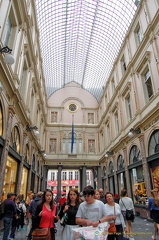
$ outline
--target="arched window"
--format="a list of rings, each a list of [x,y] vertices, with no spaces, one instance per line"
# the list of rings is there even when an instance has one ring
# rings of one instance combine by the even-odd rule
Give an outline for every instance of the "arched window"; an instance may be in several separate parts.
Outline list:
[[[0,104],[0,136],[2,136],[3,132],[3,115],[1,103]]]
[[[112,160],[109,164],[109,174],[114,174],[114,166]]]
[[[35,170],[35,155],[33,153],[32,164],[32,169]]]
[[[133,145],[130,151],[129,159],[130,163],[131,164],[136,162],[142,160],[140,149],[135,145]]]
[[[150,156],[159,152],[159,131],[158,129],[154,131],[151,136],[149,141],[148,150],[148,155]]]
[[[124,160],[122,155],[119,155],[117,161],[117,170],[120,170],[124,168]]]
[[[106,178],[106,167],[104,165],[103,170],[103,177]]]
[[[25,154],[24,152],[25,158],[25,160],[28,164],[29,162],[29,148],[28,144],[26,144],[25,149]]]
[[[16,127],[17,126],[13,127],[11,134],[11,142],[10,143],[13,149],[19,153],[20,153],[20,137],[18,128]]]

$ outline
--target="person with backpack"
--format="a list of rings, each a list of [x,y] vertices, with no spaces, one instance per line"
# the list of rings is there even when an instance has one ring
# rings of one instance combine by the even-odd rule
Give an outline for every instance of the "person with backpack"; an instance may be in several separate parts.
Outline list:
[[[13,201],[15,197],[15,194],[11,192],[10,191],[7,195],[7,199],[6,199],[3,201],[4,211],[3,223],[4,225],[3,240],[8,240],[8,238],[10,230],[12,224],[13,218],[16,214],[16,209],[15,202]]]
[[[31,215],[31,219],[32,223],[31,224],[31,228],[29,233],[27,237],[27,240],[31,240],[31,235],[33,231],[36,227],[35,214],[37,206],[42,197],[43,193],[44,192],[38,192],[31,202],[29,206],[29,212]]]

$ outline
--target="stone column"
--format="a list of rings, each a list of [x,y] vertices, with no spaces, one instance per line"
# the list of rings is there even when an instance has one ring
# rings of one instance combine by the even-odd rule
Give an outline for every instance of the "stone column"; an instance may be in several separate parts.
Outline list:
[[[47,180],[48,168],[46,165],[44,165],[43,170],[43,183],[42,190],[43,192],[46,188],[47,184]]]
[[[124,158],[125,170],[126,184],[126,189],[129,197],[133,197],[131,195],[131,190],[130,179],[128,167],[129,163],[129,160],[127,154],[127,150],[126,146],[123,150]]]
[[[1,161],[0,174],[0,197],[2,194],[3,185],[4,181],[5,173],[7,158],[9,149],[10,139],[12,126],[12,122],[14,113],[13,109],[10,108],[9,111],[7,124],[6,128],[7,128],[6,138],[2,153]]]
[[[86,188],[87,183],[86,185],[86,166],[82,166],[82,179],[79,180],[82,181],[82,192],[85,186]]]
[[[62,167],[60,164],[58,167],[58,179],[57,192],[57,198],[58,200],[61,196],[61,177]]]
[[[97,179],[98,189],[101,188],[102,188],[102,179],[101,166],[97,166]]]

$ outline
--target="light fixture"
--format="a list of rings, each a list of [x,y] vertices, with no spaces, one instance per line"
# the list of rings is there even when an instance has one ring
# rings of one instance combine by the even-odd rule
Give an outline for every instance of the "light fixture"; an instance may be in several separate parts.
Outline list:
[[[105,156],[107,159],[109,155],[113,155],[115,153],[112,151],[107,151],[105,155]]]
[[[140,128],[134,129],[135,128],[131,128],[129,131],[128,135],[129,137],[133,137],[135,135],[132,133],[140,134],[141,132]]]
[[[45,150],[39,150],[38,153],[43,155],[44,159],[46,156]]]
[[[37,127],[35,126],[32,127],[28,125],[26,127],[26,131],[30,131],[35,130],[34,133],[35,135],[39,135],[39,132]]]
[[[11,54],[12,50],[13,49],[8,48],[8,46],[4,47],[0,49],[0,53],[9,53],[7,54],[6,54],[4,58],[4,62],[9,65],[12,65],[15,61],[13,55]]]

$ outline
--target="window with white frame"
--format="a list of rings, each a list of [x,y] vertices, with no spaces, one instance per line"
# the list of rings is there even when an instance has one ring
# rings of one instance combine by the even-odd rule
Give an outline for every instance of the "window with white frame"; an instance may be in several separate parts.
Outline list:
[[[111,81],[112,93],[112,95],[115,91],[115,84],[114,77]]]
[[[109,144],[111,140],[110,128],[110,124],[108,123],[107,122],[106,128],[107,142]]]
[[[114,113],[114,120],[116,133],[117,135],[119,132],[119,120],[118,113],[117,109]]]
[[[14,41],[15,41],[16,31],[18,34],[18,30],[15,17],[14,12],[12,6],[10,12],[8,19],[7,18],[4,30],[3,39],[2,41],[4,46],[8,46],[9,48],[13,49]]]
[[[69,134],[69,138],[64,138],[62,141],[62,153],[69,154],[71,154],[71,148],[72,143],[71,134]],[[82,154],[83,149],[82,144],[82,138],[78,138],[77,140],[76,135],[75,133],[74,138],[75,136],[73,146],[73,151],[72,153],[75,154]]]
[[[67,172],[65,171],[63,172],[62,173],[62,180],[67,180]]]
[[[75,180],[79,180],[79,172],[77,171],[75,171]]]
[[[131,104],[131,100],[130,95],[127,95],[126,99],[125,97],[126,109],[127,117],[128,121],[132,119],[132,113]]]
[[[86,180],[87,182],[90,178],[89,177],[89,172],[86,172]]]
[[[143,73],[143,83],[145,98],[147,102],[153,95],[153,88],[152,84],[151,77],[149,69],[145,69],[147,70]]]
[[[51,181],[55,181],[56,180],[55,176],[55,172],[51,172]]]
[[[69,171],[69,180],[73,180],[73,172],[71,171]]]
[[[124,55],[123,56],[121,59],[121,63],[122,73],[123,75],[125,73],[127,68],[126,67],[126,63]]]
[[[140,25],[139,26],[139,22],[135,30],[135,33],[137,44],[138,45],[141,43],[143,36]]]
[[[107,106],[108,102],[108,98],[106,93],[105,95],[105,106]]]

